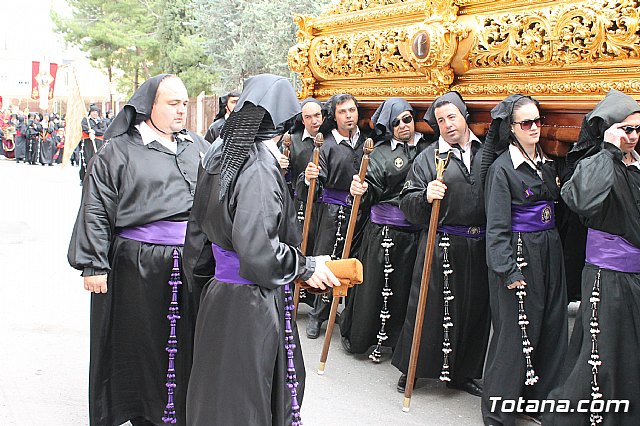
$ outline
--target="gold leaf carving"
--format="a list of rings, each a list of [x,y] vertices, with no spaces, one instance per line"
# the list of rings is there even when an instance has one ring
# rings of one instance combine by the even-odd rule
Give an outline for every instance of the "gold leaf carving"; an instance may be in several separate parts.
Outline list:
[[[640,0],[597,0],[587,4],[575,5],[564,5],[547,9],[495,16],[480,17],[479,22],[481,29],[476,35],[473,48],[468,57],[469,68],[494,68],[504,66],[520,66],[549,65],[562,66],[585,62],[592,63],[640,57],[640,47],[639,14]]]
[[[454,85],[451,90],[457,90],[464,96],[492,95],[499,96],[503,96],[515,93],[524,93],[532,95],[563,95],[579,93],[589,95],[602,95],[612,89],[628,92],[638,93],[640,90],[640,80],[636,79],[631,80],[607,81],[603,80],[587,81],[542,82],[542,83],[527,82],[511,83],[488,83],[484,84],[480,83],[464,85]]]
[[[363,10],[388,5],[404,3],[409,0],[341,0],[332,2],[328,10],[321,14],[324,15],[334,15]]]
[[[325,36],[314,39],[311,61],[311,67],[321,79],[329,79],[338,77],[357,77],[374,76],[402,72],[417,72],[416,68],[402,56],[398,45],[406,41],[407,35],[405,30],[387,30],[375,33],[361,33],[342,36]]]

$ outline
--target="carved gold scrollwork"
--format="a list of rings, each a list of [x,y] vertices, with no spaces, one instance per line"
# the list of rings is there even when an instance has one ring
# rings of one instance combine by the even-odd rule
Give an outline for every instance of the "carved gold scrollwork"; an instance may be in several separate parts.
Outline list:
[[[435,93],[446,92],[454,80],[454,73],[450,66],[452,60],[457,50],[459,40],[468,36],[470,30],[461,25],[450,22],[433,22],[428,25],[420,24],[407,29],[408,35],[405,42],[399,45],[399,49],[403,57],[409,62],[413,64],[415,68],[425,75],[427,82],[435,87]]]
[[[464,96],[488,96],[486,95],[501,97],[507,94],[518,93],[526,93],[535,96],[547,95],[548,96],[558,96],[574,94],[578,93],[592,96],[597,99],[612,89],[630,93],[636,93],[640,92],[640,80],[636,79],[629,80],[607,81],[606,80],[586,81],[572,81],[560,82],[556,81],[535,83],[531,82],[499,83],[480,83],[460,85],[453,86],[452,89],[458,91]]]
[[[504,66],[520,66],[549,65],[564,66],[570,64],[640,58],[639,12],[640,0],[598,0],[580,5],[572,4],[541,10],[479,18],[480,29],[476,35],[473,48],[468,57],[470,68],[494,68]]]
[[[382,6],[401,3],[408,1],[409,0],[340,0],[332,3],[327,11],[326,11],[321,15],[331,15],[347,13]]]
[[[299,73],[299,79],[301,86],[301,90],[297,93],[298,97],[302,99],[308,97],[313,96],[316,81],[309,66],[309,51],[313,34],[313,17],[298,15],[294,17],[294,21],[298,26],[298,30],[296,34],[297,44],[290,48],[288,54],[288,67],[293,71]]]
[[[416,68],[401,55],[399,46],[407,39],[406,30],[385,30],[378,32],[360,33],[341,36],[323,36],[314,39],[312,46],[311,68],[320,79],[328,79],[344,77],[368,77],[401,72],[416,73]]]

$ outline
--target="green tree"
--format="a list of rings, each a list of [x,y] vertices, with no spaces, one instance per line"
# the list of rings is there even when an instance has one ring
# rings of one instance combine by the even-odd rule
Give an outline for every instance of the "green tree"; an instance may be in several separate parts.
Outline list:
[[[162,16],[158,23],[158,39],[161,47],[154,69],[158,72],[164,72],[176,74],[183,80],[190,94],[196,95],[203,91],[211,93],[212,87],[217,78],[210,68],[210,60],[204,49],[204,39],[195,32],[195,11],[192,0],[183,1],[167,0],[160,0],[160,10],[163,10]]]
[[[73,14],[69,19],[52,10],[51,15],[56,31],[63,34],[66,42],[78,46],[99,67],[105,70],[111,81],[117,80],[118,90],[127,95],[132,94],[142,81],[160,72],[174,73],[180,76],[193,96],[203,90],[211,93],[211,86],[215,78],[208,66],[208,56],[204,53],[202,39],[195,34],[193,22],[195,18],[190,12],[192,0],[119,0],[115,1],[93,0],[66,0]]]
[[[110,2],[101,0],[67,0],[72,12],[71,18],[66,18],[54,11],[50,13],[55,26],[55,30],[63,34],[66,42],[78,46],[81,50],[89,55],[89,59],[106,71],[111,81],[118,72],[125,76],[119,79],[119,89],[130,93],[145,79],[149,76],[149,67],[158,49],[157,39],[153,35],[156,19],[149,11],[154,5],[136,0],[122,0]]]
[[[220,77],[215,90],[220,93],[239,87],[244,79],[252,75],[266,72],[286,76],[292,76],[287,66],[287,51],[295,42],[296,27],[292,17],[297,14],[307,14],[316,15],[325,8],[329,0],[314,1],[310,0],[220,0],[213,2],[209,0],[193,0],[195,8],[195,23],[199,34],[206,35],[205,52],[211,59],[210,69]]]

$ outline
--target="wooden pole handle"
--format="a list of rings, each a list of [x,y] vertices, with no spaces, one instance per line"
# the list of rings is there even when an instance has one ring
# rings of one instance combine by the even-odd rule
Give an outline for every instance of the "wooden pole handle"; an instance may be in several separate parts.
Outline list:
[[[324,341],[319,370],[318,371],[319,374],[324,374],[327,359],[331,341],[332,333],[334,327],[340,296],[333,293],[331,309]],[[353,202],[342,254],[342,259],[348,258],[350,254],[351,245],[358,213],[361,196],[355,196]],[[369,138],[365,141],[364,152],[359,172],[360,180],[364,182],[369,161],[370,155],[374,148],[373,139]]]
[[[427,238],[426,249],[417,308],[408,370],[403,403],[403,411],[407,413],[410,409],[410,404],[414,385],[423,325],[426,308],[426,304],[433,257],[435,249],[435,245],[441,200],[437,199],[432,201],[432,205]],[[440,158],[438,150],[435,150],[435,157],[437,180],[442,181],[444,172],[450,160],[451,151],[448,151],[446,158]]]
[[[303,225],[303,236],[301,246],[301,251],[303,255],[307,255],[307,248],[310,229],[312,212],[315,195],[316,182],[316,178],[310,179],[305,209],[305,213]],[[314,147],[312,161],[316,167],[319,163],[320,149],[324,142],[323,133],[318,133],[315,138],[314,143]],[[296,282],[294,293],[294,320],[297,316],[300,293],[300,284]]]

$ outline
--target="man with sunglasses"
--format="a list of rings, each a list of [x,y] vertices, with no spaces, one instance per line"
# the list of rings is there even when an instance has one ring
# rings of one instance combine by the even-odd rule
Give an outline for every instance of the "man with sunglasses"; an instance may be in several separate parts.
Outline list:
[[[372,117],[376,142],[368,167],[365,182],[361,182],[358,175],[354,175],[350,190],[352,196],[361,195],[360,209],[365,213],[370,212],[370,220],[365,226],[360,254],[364,269],[365,286],[356,286],[351,290],[346,307],[341,316],[340,326],[343,346],[349,353],[364,353],[373,347],[369,357],[375,362],[380,362],[382,355],[389,355],[396,344],[404,321],[412,273],[421,227],[408,222],[399,207],[401,191],[414,158],[428,146],[421,133],[415,132],[413,107],[403,98],[391,98],[382,103]]]
[[[420,348],[415,378],[435,378],[445,382],[447,387],[462,390],[479,397],[482,393],[481,386],[472,379],[481,378],[490,327],[487,268],[485,258],[485,213],[480,173],[482,143],[469,128],[467,106],[458,92],[448,92],[435,100],[426,113],[425,119],[433,129],[437,140],[415,159],[402,192],[400,208],[409,221],[422,227],[405,320],[391,363],[402,372],[396,389],[404,393],[415,324],[432,202],[437,199],[441,200],[437,235]],[[449,154],[450,160],[442,182],[436,180],[435,157]]]

